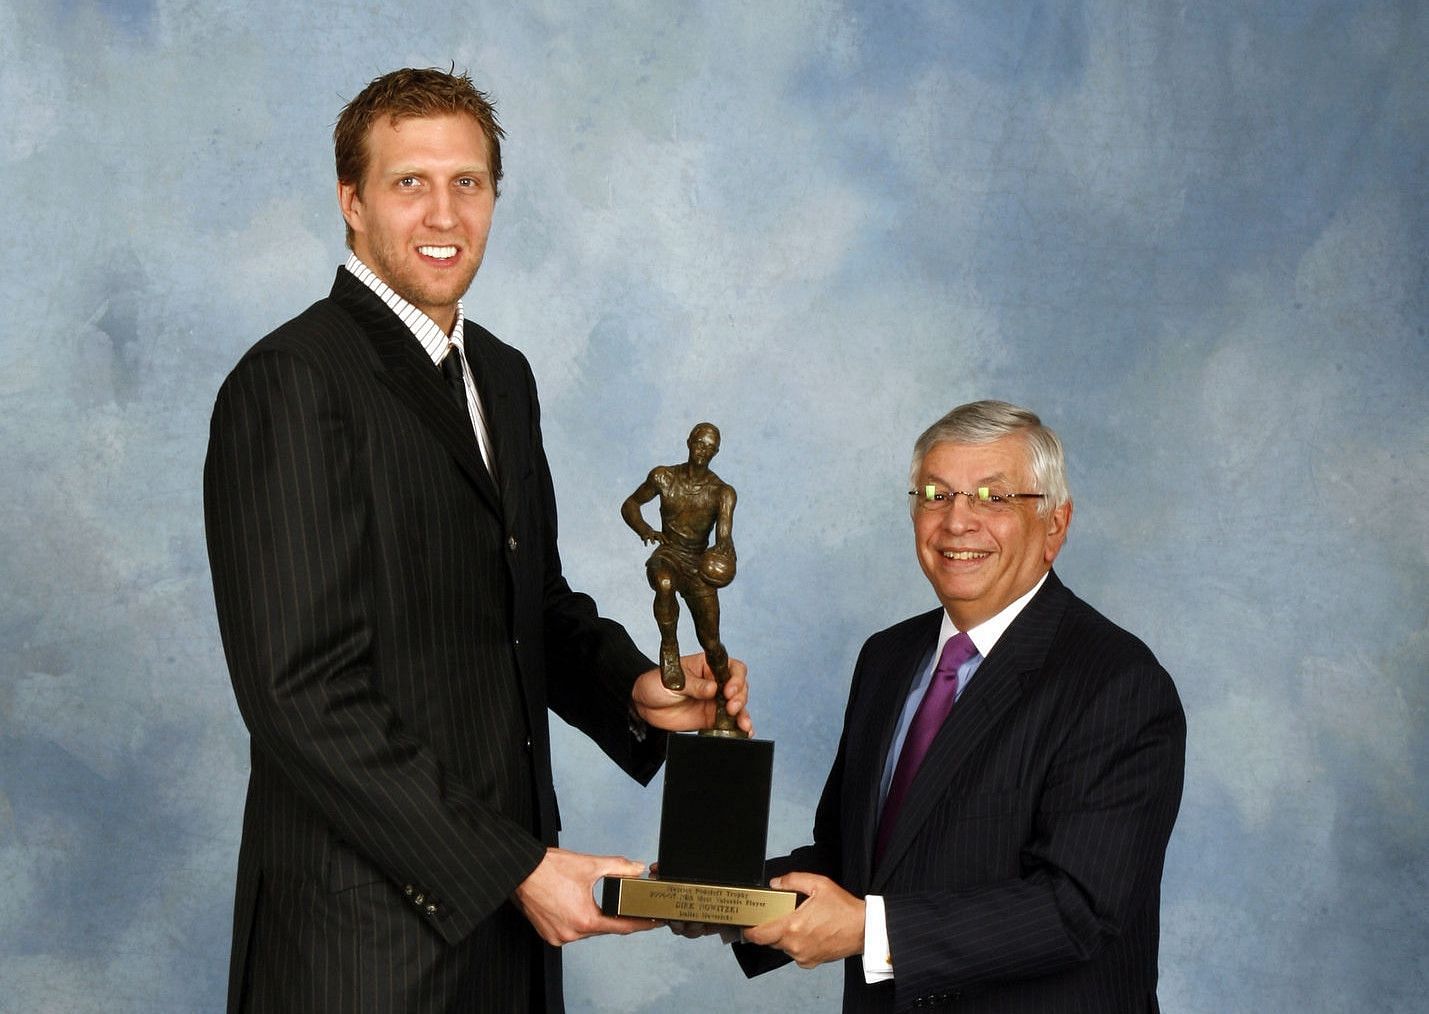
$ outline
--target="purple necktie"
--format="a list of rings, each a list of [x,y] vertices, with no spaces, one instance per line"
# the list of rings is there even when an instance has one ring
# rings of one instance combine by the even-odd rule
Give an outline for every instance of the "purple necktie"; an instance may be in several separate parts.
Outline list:
[[[881,858],[908,790],[932,742],[950,711],[957,694],[959,666],[977,654],[977,649],[966,633],[959,632],[947,641],[934,672],[932,680],[909,726],[882,811],[875,848],[875,860]]]

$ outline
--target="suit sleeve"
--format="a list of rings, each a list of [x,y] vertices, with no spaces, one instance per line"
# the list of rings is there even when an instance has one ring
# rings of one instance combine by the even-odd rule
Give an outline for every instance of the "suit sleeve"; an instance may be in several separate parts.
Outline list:
[[[855,667],[838,748],[816,810],[814,826],[814,843],[796,849],[789,855],[768,860],[765,869],[766,880],[796,871],[820,874],[836,881],[842,880],[843,857],[841,845],[842,837],[845,760],[849,734],[848,721],[858,694],[868,647],[866,643]],[[789,963],[793,959],[776,948],[739,942],[732,945],[736,958],[747,977],[759,975]]]
[[[220,391],[213,418],[205,474],[205,518],[219,623],[238,704],[254,746],[341,835],[396,883],[421,885],[438,908],[431,921],[448,941],[457,941],[502,903],[545,854],[541,844],[445,771],[427,745],[410,735],[380,691],[372,667],[370,611],[376,607],[366,530],[371,520],[364,492],[354,478],[353,432],[348,408],[319,372],[289,353],[269,353],[245,359]]]
[[[572,590],[563,575],[559,552],[556,498],[541,435],[538,398],[529,368],[526,372],[532,416],[531,429],[536,475],[544,511],[541,529],[546,566],[542,592],[548,702],[550,709],[569,724],[585,733],[619,766],[643,785],[649,782],[664,761],[666,733],[646,727],[631,715],[631,694],[637,676],[657,666],[639,650],[621,624],[600,616],[591,597]]]
[[[1164,854],[1179,803],[1183,778],[1185,719],[1169,676],[1153,661],[1122,666],[1069,722],[1067,733],[1049,768],[1033,821],[1033,833],[1021,852],[1023,873],[1019,878],[961,889],[885,895],[885,907],[898,996],[922,996],[1000,979],[1020,979],[1048,973],[1094,957],[1132,919],[1157,900]]]

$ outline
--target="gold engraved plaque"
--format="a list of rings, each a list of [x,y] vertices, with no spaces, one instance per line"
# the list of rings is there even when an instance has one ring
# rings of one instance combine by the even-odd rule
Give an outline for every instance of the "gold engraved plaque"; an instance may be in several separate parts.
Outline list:
[[[798,897],[795,892],[751,887],[729,887],[709,884],[636,878],[605,878],[602,908],[607,914],[664,920],[752,927],[794,911]]]

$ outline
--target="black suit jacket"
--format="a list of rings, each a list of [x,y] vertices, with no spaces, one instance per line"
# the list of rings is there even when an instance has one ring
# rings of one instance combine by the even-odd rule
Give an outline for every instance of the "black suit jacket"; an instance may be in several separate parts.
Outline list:
[[[558,951],[544,947],[507,898],[556,841],[559,820],[550,767],[547,708],[587,733],[628,772],[646,782],[663,759],[663,735],[639,742],[629,728],[628,701],[634,678],[654,664],[561,577],[553,488],[542,446],[536,389],[525,357],[468,321],[465,347],[489,418],[499,488],[483,465],[467,416],[450,398],[439,371],[393,312],[351,273],[339,269],[332,294],[257,343],[240,361],[217,396],[205,469],[205,516],[219,622],[238,705],[251,734],[252,768],[240,852],[230,984],[231,1010],[525,1010],[544,993],[548,1009],[561,1008]]]
[[[903,1011],[917,1006],[989,1012],[1085,1012],[1156,1011],[1160,873],[1182,790],[1185,720],[1173,683],[1146,646],[1080,601],[1052,574],[982,663],[932,744],[907,796],[881,862],[873,862],[879,783],[898,717],[914,677],[930,660],[941,624],[941,609],[910,619],[870,637],[855,668],[840,747],[817,810],[813,845],[770,864],[771,875],[801,868],[830,876],[855,895],[884,896],[895,981],[867,986],[860,956],[846,961],[844,1007],[848,1011]],[[777,951],[737,946],[748,975],[782,964]]]

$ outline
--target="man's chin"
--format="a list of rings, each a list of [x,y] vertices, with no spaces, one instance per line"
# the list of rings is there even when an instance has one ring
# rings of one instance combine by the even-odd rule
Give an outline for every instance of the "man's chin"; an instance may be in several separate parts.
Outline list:
[[[456,304],[466,292],[474,276],[474,272],[458,285],[455,281],[450,281],[442,285],[404,285],[400,287],[392,285],[393,291],[413,305],[423,308],[428,307],[454,309]]]

